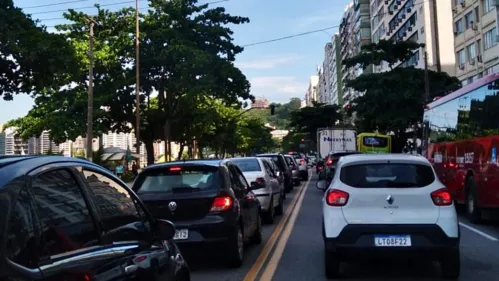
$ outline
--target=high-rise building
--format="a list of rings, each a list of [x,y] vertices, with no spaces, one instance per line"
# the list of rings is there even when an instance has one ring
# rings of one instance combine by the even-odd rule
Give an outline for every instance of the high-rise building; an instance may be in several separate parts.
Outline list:
[[[331,42],[326,43],[324,50],[324,59],[322,65],[318,69],[319,82],[318,85],[318,101],[321,103],[330,104],[342,104],[342,92],[343,90],[341,64],[342,63],[340,46],[341,42],[339,34],[336,34],[331,38]]]
[[[327,75],[325,74],[324,67],[324,62],[323,64],[318,66],[317,75],[319,77],[318,81],[317,90],[317,101],[320,103],[327,103],[327,96],[328,92],[327,85]]]
[[[342,61],[355,56],[360,53],[362,47],[371,43],[371,29],[369,0],[354,0],[347,5],[340,26],[340,35],[341,49],[340,53]],[[355,79],[363,73],[367,73],[372,72],[372,67],[368,67],[363,70],[360,66],[352,67],[347,67],[342,64],[342,82]],[[347,88],[344,83],[342,86],[342,98],[344,107],[348,104],[362,93],[357,92],[350,88]]]
[[[425,61],[424,57],[426,52],[428,63],[428,68],[432,70],[447,72],[450,76],[455,76],[455,55],[448,50],[453,50],[454,37],[452,31],[452,6],[451,2],[456,0],[371,0],[371,11],[372,41],[376,43],[380,40],[406,41],[407,40],[425,44],[425,48],[418,49],[414,53],[408,60],[396,63],[392,68],[413,66],[421,69],[425,67]],[[388,63],[384,62],[380,65],[374,67],[374,72],[383,72],[391,69]]]
[[[20,138],[17,134],[17,129],[13,127],[6,127],[0,135],[0,155],[17,155],[28,154],[28,143]]]
[[[318,94],[317,89],[318,87],[319,77],[316,75],[310,77],[309,84],[305,97],[307,107],[312,105],[312,102],[314,102],[318,101]]]
[[[454,27],[454,48],[456,60],[456,76],[462,81],[463,85],[467,84],[476,80],[487,74],[499,72],[499,7],[499,1],[489,0],[471,1],[473,0],[458,0],[453,2],[452,7],[452,11]]]

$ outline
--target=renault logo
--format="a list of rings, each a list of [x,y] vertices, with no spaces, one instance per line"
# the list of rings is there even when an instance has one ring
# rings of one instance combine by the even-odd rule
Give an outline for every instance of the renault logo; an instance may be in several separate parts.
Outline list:
[[[169,203],[168,206],[168,208],[171,209],[169,210],[173,212],[174,211],[177,209],[177,203],[173,201]]]
[[[393,195],[388,195],[388,198],[387,196],[386,200],[390,205],[393,204],[394,200],[395,199],[391,196]]]

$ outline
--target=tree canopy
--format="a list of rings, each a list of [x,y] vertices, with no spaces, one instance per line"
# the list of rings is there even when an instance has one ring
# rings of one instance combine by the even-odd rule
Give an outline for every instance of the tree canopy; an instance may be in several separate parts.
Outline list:
[[[12,0],[5,0],[0,2],[0,74],[0,94],[4,100],[12,100],[14,95],[20,93],[26,93],[30,94],[58,89],[60,84],[59,79],[64,80],[67,75],[74,72],[74,64],[72,64],[74,56],[74,51],[61,35],[47,32],[45,28],[40,26],[19,8],[15,6]]]
[[[451,77],[447,73],[428,70],[430,93],[428,101],[425,92],[425,70],[412,67],[396,67],[387,72],[375,73],[365,73],[354,79],[346,82],[346,86],[364,94],[353,100],[351,110],[356,116],[356,125],[359,131],[366,132],[379,131],[383,133],[395,133],[393,151],[401,150],[408,136],[407,129],[421,121],[425,103],[437,96],[443,96],[461,87],[460,81],[455,77]],[[343,62],[348,68],[357,65],[365,66],[372,65],[379,65],[382,61],[386,62],[392,67],[398,62],[404,62],[425,46],[423,45],[408,41],[395,42],[383,40],[378,43],[365,46],[360,54]]]

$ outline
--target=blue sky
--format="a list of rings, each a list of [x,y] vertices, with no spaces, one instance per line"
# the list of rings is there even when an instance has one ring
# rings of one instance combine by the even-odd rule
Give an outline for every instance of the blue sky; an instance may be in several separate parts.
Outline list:
[[[337,27],[326,31],[265,44],[247,47],[243,53],[237,57],[236,63],[243,71],[251,83],[252,94],[258,97],[264,97],[274,102],[286,102],[293,97],[303,98],[308,84],[309,77],[315,74],[317,64],[322,62],[324,53],[323,48],[332,35],[337,31]],[[348,0],[315,0],[310,2],[302,0],[273,1],[265,0],[231,0],[216,5],[225,6],[229,12],[235,15],[247,16],[252,21],[248,24],[234,27],[236,43],[244,45],[338,25]],[[120,0],[83,0],[79,1],[65,0],[14,0],[15,5],[21,7],[28,7],[55,4],[51,6],[26,9],[24,10],[47,26],[52,26],[65,22],[61,19],[63,10],[70,8],[77,9],[92,14],[96,8],[84,8],[91,7],[96,1],[104,8],[115,10],[125,6],[135,5],[134,1]],[[30,110],[33,104],[31,98],[25,95],[16,95],[13,101],[8,102],[0,99],[0,124],[12,119],[23,116]],[[139,5],[143,7],[147,6],[147,1],[141,1]],[[215,0],[200,0],[200,3],[212,2]]]

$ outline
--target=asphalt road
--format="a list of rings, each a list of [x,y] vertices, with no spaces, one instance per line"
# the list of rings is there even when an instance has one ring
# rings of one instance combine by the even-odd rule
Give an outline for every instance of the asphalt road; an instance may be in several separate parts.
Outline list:
[[[228,269],[217,259],[212,259],[204,257],[189,263],[191,270],[191,281],[253,281],[324,280],[323,247],[321,232],[321,217],[320,203],[323,193],[315,188],[315,174],[308,183],[304,183],[289,194],[285,202],[286,212],[283,216],[286,220],[280,218],[272,225],[264,226],[264,242],[260,245],[247,247],[244,265],[238,269]],[[493,221],[477,226],[468,222],[465,218],[461,218],[461,280],[467,281],[482,280],[499,280],[499,220]],[[421,261],[387,261],[351,264],[347,264],[343,270],[348,280],[359,281],[380,280],[440,280],[438,266],[422,259]],[[303,190],[303,196],[300,196],[300,190]],[[274,239],[270,236],[279,237],[279,239]]]

